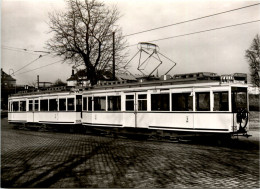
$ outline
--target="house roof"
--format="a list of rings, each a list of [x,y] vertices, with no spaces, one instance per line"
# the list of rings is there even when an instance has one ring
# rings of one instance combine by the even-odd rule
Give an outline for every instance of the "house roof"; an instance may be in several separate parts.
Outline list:
[[[1,69],[1,80],[10,81],[16,81],[16,79],[15,79],[11,76],[6,73]]]
[[[78,80],[78,79],[77,75],[72,75],[71,77],[66,80],[69,81],[73,81]]]

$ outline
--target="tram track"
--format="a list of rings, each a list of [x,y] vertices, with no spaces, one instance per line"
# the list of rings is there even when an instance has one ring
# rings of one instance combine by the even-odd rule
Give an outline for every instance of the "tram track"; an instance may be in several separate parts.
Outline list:
[[[197,144],[194,142],[169,142],[161,140],[145,140],[122,137],[113,138],[113,135],[94,135],[75,133],[63,133],[52,131],[45,132],[41,131],[31,131],[24,128],[18,129],[12,129],[9,125],[2,124],[2,137],[4,140],[3,147],[4,147],[2,159],[3,165],[2,170],[4,182],[13,187],[36,187],[61,187],[60,183],[77,183],[76,187],[150,187],[163,187],[180,186],[199,187],[203,186],[212,187],[212,183],[217,187],[255,186],[257,183],[257,169],[259,152],[256,150],[232,148],[206,144]],[[23,162],[27,162],[27,168],[23,166]],[[246,180],[249,176],[252,180]],[[8,182],[8,179],[14,182]]]
[[[14,129],[17,131],[22,131],[18,133],[29,136],[28,135],[37,137],[53,139],[60,140],[60,139],[64,140],[71,140],[83,143],[90,142],[85,140],[85,137],[88,136],[96,137],[96,136],[119,141],[124,143],[122,144],[117,144],[117,146],[125,146],[133,144],[137,144],[141,142],[147,144],[147,145],[155,143],[176,144],[182,144],[183,149],[184,148],[192,148],[201,149],[201,147],[207,147],[207,150],[216,151],[222,151],[226,148],[226,152],[235,148],[236,149],[245,150],[246,146],[244,145],[249,144],[249,149],[259,149],[259,145],[252,143],[251,144],[249,139],[246,144],[245,142],[235,139],[231,139],[232,144],[223,144],[219,145],[216,141],[207,141],[203,141],[203,137],[199,138],[189,139],[179,139],[181,140],[174,139],[174,140],[167,138],[163,138],[149,137],[146,139],[138,138],[136,139],[133,137],[130,138],[119,134],[115,135],[107,134],[99,134],[99,135],[95,133],[90,134],[80,133],[58,132],[52,131],[53,130],[43,131],[35,131],[29,130],[26,128],[25,128]],[[71,138],[71,135],[76,135],[82,137],[82,139],[79,139]],[[49,136],[48,137],[48,133],[54,134],[55,135]],[[222,148],[218,150],[214,147]],[[241,146],[243,147],[238,146],[239,144],[244,146]],[[212,149],[208,148],[210,147],[214,148]],[[44,136],[41,134],[45,133]],[[235,153],[239,153],[241,152],[237,152]],[[93,141],[95,140],[94,138]],[[237,142],[237,146],[236,145]]]

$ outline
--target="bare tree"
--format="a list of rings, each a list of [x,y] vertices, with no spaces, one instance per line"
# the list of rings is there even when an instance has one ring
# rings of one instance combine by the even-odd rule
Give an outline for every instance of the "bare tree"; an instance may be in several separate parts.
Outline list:
[[[62,79],[57,79],[53,84],[52,86],[66,86],[66,83],[61,80]]]
[[[36,88],[37,86],[37,81],[30,81],[32,82],[28,82],[28,85],[33,87]]]
[[[259,83],[260,65],[260,41],[258,33],[255,38],[254,38],[252,43],[249,49],[247,51],[246,49],[246,54],[245,56],[249,64],[250,71],[251,81],[253,85],[259,87]]]
[[[64,12],[54,12],[49,14],[50,23],[49,24],[51,31],[54,34],[52,38],[47,41],[47,48],[58,56],[62,56],[64,61],[69,59],[75,66],[85,65],[87,71],[86,74],[92,85],[96,84],[98,79],[100,78],[103,72],[111,69],[113,45],[112,34],[115,31],[115,55],[117,70],[120,63],[121,65],[126,55],[125,53],[126,41],[124,41],[120,27],[116,24],[120,17],[119,12],[116,7],[108,7],[104,5],[104,3],[93,0],[87,0],[83,1],[75,0],[67,0],[68,9]]]

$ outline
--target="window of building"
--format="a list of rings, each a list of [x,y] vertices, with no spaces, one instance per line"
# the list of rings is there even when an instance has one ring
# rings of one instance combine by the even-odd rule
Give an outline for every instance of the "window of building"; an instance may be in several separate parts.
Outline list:
[[[169,111],[169,94],[151,94],[151,110],[154,111]]]
[[[19,102],[18,101],[14,101],[13,104],[13,111],[19,111]]]
[[[57,111],[58,110],[58,106],[57,99],[49,99],[49,111]]]
[[[67,99],[68,111],[70,110],[74,111],[75,110],[74,99],[75,98],[69,98]]]
[[[126,110],[127,111],[134,111],[134,95],[126,95],[126,108],[125,106]]]
[[[147,95],[145,94],[139,94],[138,97],[138,110],[141,111],[146,111],[147,109]]]
[[[214,96],[214,106],[213,110],[216,111],[227,111],[229,110],[228,103],[229,105],[228,98],[228,92],[213,92]]]
[[[86,111],[87,109],[87,97],[83,97],[83,111]]]
[[[108,96],[108,111],[120,111],[121,109],[121,96]]]
[[[44,100],[40,100],[40,111],[48,111],[48,99],[42,99]]]
[[[59,111],[66,111],[66,99],[59,99]]]
[[[172,111],[193,111],[193,96],[190,96],[190,93],[173,93],[172,96]]]
[[[29,111],[33,111],[33,100],[29,100]]]
[[[94,110],[97,111],[105,111],[106,109],[106,97],[94,97]]]
[[[196,111],[210,111],[210,93],[208,92],[197,92],[196,95]]]
[[[26,111],[26,101],[20,101],[20,111]]]
[[[92,97],[88,97],[88,111],[92,111]]]
[[[35,100],[34,103],[34,111],[39,111],[39,108],[38,110],[39,106],[39,100]]]

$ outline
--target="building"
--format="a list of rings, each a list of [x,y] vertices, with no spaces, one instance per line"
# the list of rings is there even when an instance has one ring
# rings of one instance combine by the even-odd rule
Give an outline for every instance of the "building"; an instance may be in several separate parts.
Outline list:
[[[86,70],[79,70],[75,75],[74,70],[72,70],[72,74],[67,80],[67,86],[70,87],[80,86],[81,87],[86,87],[90,86],[90,82],[87,78],[85,71]]]
[[[9,75],[3,71],[2,67],[1,69],[1,86],[2,90],[4,88],[14,88],[16,85],[16,79],[15,79],[10,75]]]
[[[12,94],[16,92],[16,79],[15,79],[10,75],[9,75],[1,69],[1,109],[3,110],[7,110],[8,99],[8,95]]]
[[[78,77],[75,73],[74,75],[74,70],[72,70],[72,74],[67,80],[67,86],[72,87],[73,87],[77,86],[78,82]]]

